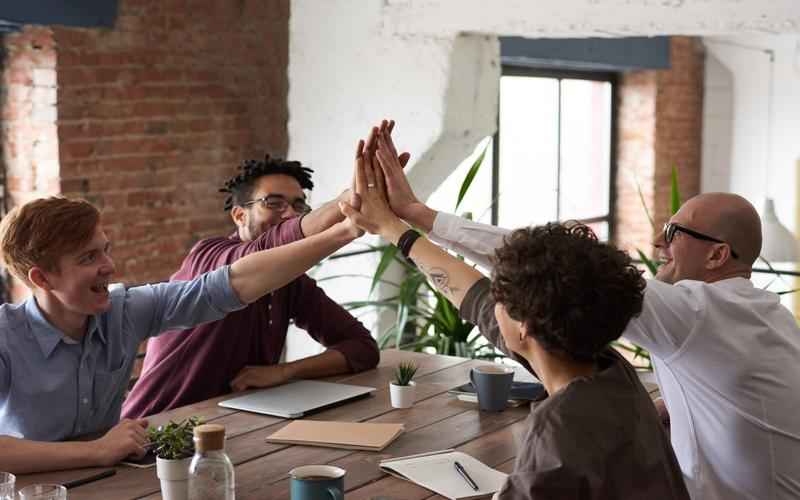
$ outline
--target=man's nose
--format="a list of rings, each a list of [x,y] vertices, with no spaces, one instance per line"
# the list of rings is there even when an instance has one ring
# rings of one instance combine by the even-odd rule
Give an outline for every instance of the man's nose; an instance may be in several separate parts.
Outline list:
[[[106,274],[110,275],[116,272],[115,264],[113,259],[110,255],[106,254],[104,257],[104,261],[101,266],[100,271],[102,274]]]
[[[299,214],[294,208],[292,205],[288,205],[286,209],[281,213],[281,218],[283,219],[287,219],[295,217],[299,215]]]

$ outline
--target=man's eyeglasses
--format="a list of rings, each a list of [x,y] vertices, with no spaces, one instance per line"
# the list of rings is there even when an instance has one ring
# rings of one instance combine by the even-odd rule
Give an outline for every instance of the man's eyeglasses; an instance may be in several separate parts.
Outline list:
[[[306,214],[312,210],[310,206],[302,199],[296,199],[290,203],[287,199],[282,196],[275,195],[271,195],[249,201],[243,204],[244,208],[257,203],[262,203],[265,208],[281,213],[283,212],[291,205],[294,211],[300,214]]]
[[[702,233],[690,229],[676,223],[668,223],[664,225],[664,238],[666,243],[670,244],[672,241],[676,232],[680,231],[694,238],[701,240],[724,244],[728,245],[733,258],[738,259],[738,254],[735,252],[730,244],[724,241]]]

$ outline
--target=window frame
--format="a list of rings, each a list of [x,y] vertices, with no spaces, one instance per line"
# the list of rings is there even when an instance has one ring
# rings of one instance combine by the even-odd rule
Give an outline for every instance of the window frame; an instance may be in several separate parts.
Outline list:
[[[561,149],[561,81],[565,79],[574,79],[607,82],[611,84],[611,96],[609,170],[609,203],[607,215],[578,220],[583,223],[607,222],[608,230],[608,241],[614,241],[616,234],[616,206],[617,192],[616,188],[617,166],[617,123],[618,93],[619,74],[614,72],[584,71],[554,68],[545,68],[502,64],[501,69],[501,77],[506,76],[548,78],[558,79],[559,85],[559,131],[557,205],[556,210],[560,217],[561,169],[562,158]],[[498,106],[496,131],[493,137],[492,157],[492,195],[491,220],[493,225],[498,225],[499,217],[499,204],[495,201],[499,199],[500,153],[501,130],[500,125],[500,96],[498,87],[498,94],[497,98]]]

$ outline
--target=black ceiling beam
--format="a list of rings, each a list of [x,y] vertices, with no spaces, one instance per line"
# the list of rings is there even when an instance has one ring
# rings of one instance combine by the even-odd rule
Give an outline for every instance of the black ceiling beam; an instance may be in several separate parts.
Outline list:
[[[5,0],[0,3],[0,31],[10,31],[24,24],[49,25],[61,25],[75,27],[113,27],[117,14],[118,0]]]
[[[670,65],[670,37],[585,38],[579,39],[530,39],[519,37],[501,37],[501,60],[504,65],[543,68],[553,68],[592,71],[620,71],[650,69],[668,69]]]

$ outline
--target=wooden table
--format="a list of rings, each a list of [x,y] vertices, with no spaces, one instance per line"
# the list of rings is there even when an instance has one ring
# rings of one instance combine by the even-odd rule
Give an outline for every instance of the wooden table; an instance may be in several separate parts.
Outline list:
[[[314,414],[306,419],[405,423],[406,432],[380,453],[329,448],[270,444],[263,440],[289,422],[283,419],[222,408],[216,404],[227,396],[213,399],[160,414],[149,419],[152,425],[199,414],[205,421],[225,425],[228,437],[226,451],[235,465],[237,500],[256,499],[289,499],[288,471],[297,466],[311,464],[332,464],[346,469],[346,499],[417,500],[440,497],[414,484],[385,475],[378,469],[378,462],[386,458],[449,448],[459,449],[504,472],[512,470],[517,444],[526,430],[525,419],[530,411],[527,406],[511,408],[499,413],[479,412],[475,404],[461,402],[447,395],[446,391],[468,381],[469,369],[487,362],[459,358],[385,349],[377,369],[357,374],[330,378],[333,380],[376,387],[377,391],[372,396]],[[161,498],[160,485],[154,469],[137,469],[119,466],[115,476],[69,490],[69,500],[106,499]],[[389,386],[395,366],[406,359],[419,364],[417,375],[417,402],[411,409],[394,410],[390,405]],[[17,476],[17,488],[37,482],[61,482],[86,476],[103,469],[93,468]]]

